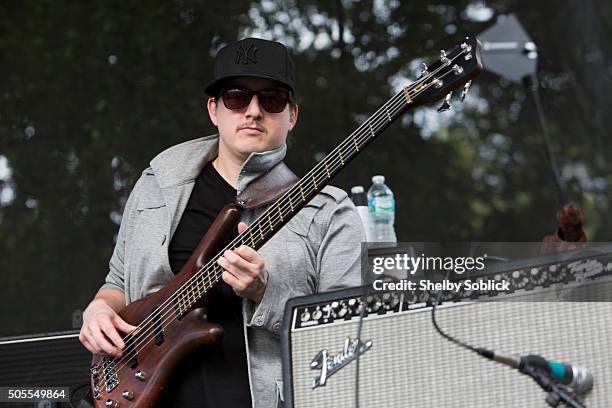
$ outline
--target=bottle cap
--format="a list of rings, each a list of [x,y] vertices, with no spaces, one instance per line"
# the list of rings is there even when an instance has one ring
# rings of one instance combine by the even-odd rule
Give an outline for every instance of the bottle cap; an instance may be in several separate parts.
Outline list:
[[[385,177],[382,175],[376,175],[372,177],[372,182],[375,184],[383,184],[385,181]]]
[[[353,202],[356,206],[367,206],[368,204],[366,195],[363,186],[355,186],[351,188],[351,198]]]

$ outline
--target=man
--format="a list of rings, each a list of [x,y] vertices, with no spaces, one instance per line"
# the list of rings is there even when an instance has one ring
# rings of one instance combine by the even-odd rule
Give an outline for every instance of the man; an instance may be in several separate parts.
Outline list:
[[[122,320],[117,314],[125,305],[158,290],[181,269],[223,205],[233,201],[249,184],[277,166],[285,156],[287,134],[296,125],[299,107],[292,100],[295,86],[294,65],[286,49],[281,43],[248,38],[231,44],[220,50],[215,60],[215,79],[206,89],[208,114],[220,134],[190,141],[171,147],[153,159],[136,184],[127,202],[106,282],[85,311],[80,340],[93,353],[120,356],[124,347],[120,332],[127,333],[137,328]],[[258,251],[246,246],[225,252],[218,262],[224,269],[221,283],[210,293],[209,320],[222,325],[225,333],[221,343],[197,353],[175,373],[173,383],[160,406],[189,407],[274,407],[282,404],[282,382],[279,332],[285,303],[290,297],[360,284],[359,255],[363,232],[355,208],[341,189],[326,187]],[[241,232],[265,210],[265,206],[244,212],[237,233]]]

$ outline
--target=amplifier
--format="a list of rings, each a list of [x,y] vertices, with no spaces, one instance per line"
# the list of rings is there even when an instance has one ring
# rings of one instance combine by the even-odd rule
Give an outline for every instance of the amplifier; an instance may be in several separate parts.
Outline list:
[[[74,404],[43,401],[18,404],[12,402],[10,407],[24,407],[51,408],[60,407],[72,408],[89,407],[85,400],[81,401],[89,390],[89,368],[91,364],[91,355],[78,340],[78,331],[68,331],[64,332],[24,336],[0,338],[0,387],[68,387]]]
[[[284,398],[287,407],[369,407],[503,407],[540,408],[546,405],[544,391],[529,377],[513,369],[483,358],[448,341],[435,331],[432,322],[432,300],[439,294],[426,291],[398,292],[374,292],[370,286],[295,298],[287,302],[281,339],[283,358]],[[594,388],[578,398],[588,407],[612,407],[612,287],[612,255],[579,252],[560,261],[558,256],[542,256],[498,266],[489,278],[510,283],[509,292],[492,297],[477,290],[440,294],[446,301],[436,308],[436,320],[443,331],[471,345],[509,354],[525,355],[534,354],[588,369],[594,377]]]

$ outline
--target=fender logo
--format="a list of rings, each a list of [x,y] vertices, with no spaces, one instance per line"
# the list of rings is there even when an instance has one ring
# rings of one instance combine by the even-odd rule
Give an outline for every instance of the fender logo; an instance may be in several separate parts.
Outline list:
[[[318,376],[314,378],[312,389],[316,388],[320,386],[325,386],[328,378],[357,358],[369,350],[372,346],[373,342],[369,340],[364,343],[357,339],[346,338],[343,349],[340,353],[330,356],[327,349],[319,351],[310,363],[310,369],[319,369],[321,370]]]

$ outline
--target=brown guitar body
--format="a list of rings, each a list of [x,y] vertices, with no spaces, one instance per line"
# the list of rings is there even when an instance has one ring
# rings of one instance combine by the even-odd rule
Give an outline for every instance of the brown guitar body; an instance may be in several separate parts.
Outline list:
[[[127,346],[124,352],[125,358],[112,358],[95,355],[92,361],[92,379],[91,383],[94,396],[93,402],[96,408],[117,407],[141,408],[154,406],[166,387],[176,366],[197,348],[213,344],[221,339],[223,332],[222,327],[207,321],[206,312],[206,298],[180,319],[168,315],[164,321],[171,320],[161,333],[150,333],[140,339],[136,360],[127,359],[137,354]],[[128,305],[119,314],[125,321],[136,326],[151,316],[191,277],[210,259],[221,250],[235,231],[240,217],[240,211],[236,205],[230,204],[223,208],[190,258],[178,274],[159,291]],[[116,377],[108,375],[109,371],[116,373]],[[110,392],[105,387],[112,383]]]

